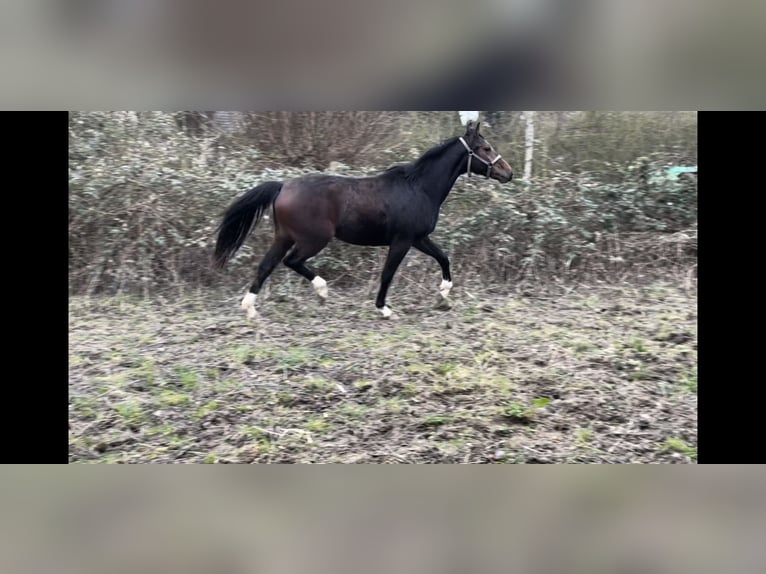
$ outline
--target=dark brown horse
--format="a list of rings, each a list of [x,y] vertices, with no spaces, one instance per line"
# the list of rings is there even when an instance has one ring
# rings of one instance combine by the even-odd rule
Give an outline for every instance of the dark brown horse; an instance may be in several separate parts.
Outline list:
[[[357,178],[318,174],[307,175],[283,182],[266,182],[243,194],[228,209],[219,228],[213,263],[220,268],[240,248],[267,208],[272,204],[275,232],[273,244],[258,266],[257,276],[240,304],[250,318],[255,317],[255,300],[264,282],[280,261],[310,281],[321,298],[327,299],[327,283],[306,265],[306,261],[320,252],[334,237],[351,244],[366,246],[390,246],[375,305],[385,319],[393,314],[386,304],[386,295],[392,278],[411,246],[434,258],[440,265],[443,279],[439,291],[445,299],[452,287],[449,259],[429,237],[437,223],[440,208],[460,174],[474,172],[507,184],[512,178],[512,169],[479,132],[479,124],[469,123],[464,136],[452,138],[426,152],[413,163],[395,166],[376,176]]]

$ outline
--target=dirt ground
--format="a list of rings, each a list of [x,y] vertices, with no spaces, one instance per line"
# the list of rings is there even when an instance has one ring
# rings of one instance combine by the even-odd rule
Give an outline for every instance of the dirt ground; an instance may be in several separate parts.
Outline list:
[[[455,287],[450,309],[435,309],[437,280],[432,290],[395,281],[389,299],[398,319],[386,322],[376,315],[369,291],[331,289],[329,302],[321,306],[307,283],[288,295],[271,294],[260,301],[258,322],[248,322],[238,307],[240,293],[195,295],[173,300],[145,300],[126,298],[70,299],[69,400],[70,462],[164,463],[695,463],[697,439],[697,296],[670,285],[580,287],[557,295],[538,296]]]

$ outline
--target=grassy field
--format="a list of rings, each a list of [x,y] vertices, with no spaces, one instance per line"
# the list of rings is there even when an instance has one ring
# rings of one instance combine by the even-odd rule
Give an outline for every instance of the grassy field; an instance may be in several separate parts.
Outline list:
[[[389,300],[399,319],[387,322],[378,318],[368,291],[331,289],[330,301],[321,306],[307,283],[290,295],[272,295],[259,302],[259,321],[247,322],[238,307],[239,293],[196,295],[170,301],[122,298],[70,299],[69,399],[70,462],[173,463],[692,463],[696,462],[697,406],[697,297],[668,284],[581,288],[557,295],[538,296],[474,290],[455,286],[451,309],[434,309],[437,280],[430,291],[395,281]]]

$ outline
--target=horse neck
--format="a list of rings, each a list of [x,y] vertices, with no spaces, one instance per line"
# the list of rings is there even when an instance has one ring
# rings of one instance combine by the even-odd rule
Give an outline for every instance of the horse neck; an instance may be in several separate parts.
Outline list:
[[[462,146],[456,140],[453,144],[446,147],[439,155],[420,160],[422,164],[419,170],[418,182],[422,191],[431,198],[437,207],[441,205],[449,194],[457,179],[466,169],[466,155]]]

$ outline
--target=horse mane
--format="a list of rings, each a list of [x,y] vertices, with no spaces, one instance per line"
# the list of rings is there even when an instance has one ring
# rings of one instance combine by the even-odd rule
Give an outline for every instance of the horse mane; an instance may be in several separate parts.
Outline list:
[[[457,141],[458,135],[447,139],[424,152],[422,156],[412,162],[396,164],[386,169],[381,175],[396,178],[401,178],[410,181],[421,173],[423,167],[429,163],[433,159],[441,155],[446,149]]]

